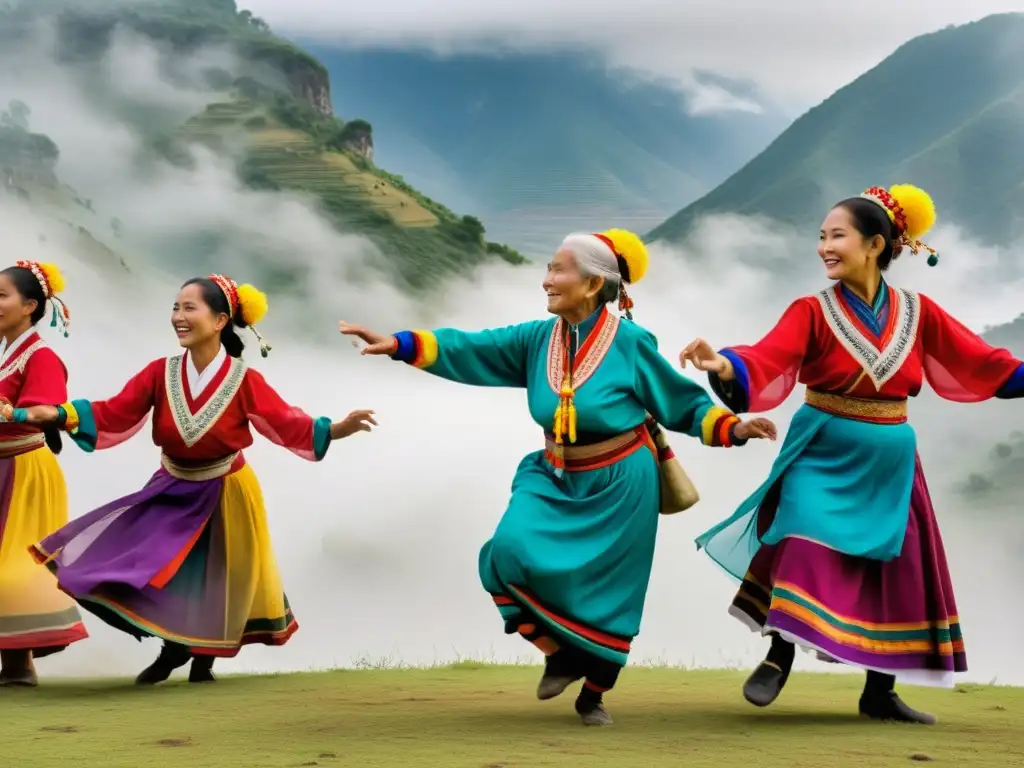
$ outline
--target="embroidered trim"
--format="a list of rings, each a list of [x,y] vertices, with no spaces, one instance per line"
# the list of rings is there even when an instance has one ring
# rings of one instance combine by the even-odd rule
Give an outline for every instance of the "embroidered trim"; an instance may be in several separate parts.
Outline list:
[[[192,447],[201,440],[220,418],[240,389],[246,370],[246,364],[239,358],[231,358],[230,370],[204,405],[194,415],[189,409],[183,386],[183,355],[167,358],[165,369],[165,384],[170,408],[175,424],[186,447]]]
[[[836,286],[832,286],[816,295],[830,329],[838,340],[855,360],[859,363],[878,391],[899,371],[915,344],[920,320],[920,302],[916,293],[902,289],[894,289],[898,306],[890,310],[899,314],[893,334],[886,346],[880,351],[869,341],[843,312],[836,296]]]
[[[577,358],[572,377],[573,390],[577,390],[590,378],[600,365],[611,347],[619,326],[620,318],[607,312],[604,321],[590,333],[597,334],[591,345],[586,349],[582,358]],[[566,326],[563,319],[559,318],[553,326],[548,345],[548,381],[552,391],[558,394],[561,390],[565,372],[561,345]]]
[[[23,374],[29,358],[39,349],[47,346],[45,342],[41,339],[37,339],[13,359],[4,364],[0,369],[0,380],[4,380],[15,372]]]

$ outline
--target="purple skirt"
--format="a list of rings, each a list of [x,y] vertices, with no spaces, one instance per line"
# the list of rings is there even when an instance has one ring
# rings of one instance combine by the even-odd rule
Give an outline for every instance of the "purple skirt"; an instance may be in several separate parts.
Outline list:
[[[232,657],[242,645],[252,642],[282,646],[298,627],[286,600],[270,547],[261,495],[253,471],[245,464],[236,472],[212,480],[196,481],[175,478],[161,468],[141,490],[114,501],[71,522],[30,549],[36,558],[57,574],[59,587],[108,623],[136,637],[154,636],[193,647],[193,652]]]
[[[967,670],[963,639],[944,548],[919,457],[916,462],[907,529],[900,555],[886,562],[850,556],[805,539],[787,538],[775,546],[764,545],[757,551],[729,612],[757,631],[773,631],[804,647],[818,652],[818,657],[895,675],[900,682],[948,687],[953,685],[953,674]],[[765,531],[776,511],[764,504],[759,513],[758,528]]]

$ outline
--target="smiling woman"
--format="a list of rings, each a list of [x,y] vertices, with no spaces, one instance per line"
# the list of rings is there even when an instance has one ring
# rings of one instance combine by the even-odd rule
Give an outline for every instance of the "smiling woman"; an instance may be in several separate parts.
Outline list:
[[[62,449],[59,433],[26,424],[4,423],[0,425],[0,664],[0,685],[36,686],[37,678],[33,660],[59,651],[88,636],[75,603],[58,589],[56,580],[33,562],[28,547],[68,522],[68,501],[64,475],[55,457]],[[53,304],[54,324],[66,319],[66,309],[56,296],[64,289],[64,279],[56,265],[22,261],[0,272],[0,402],[26,407],[66,398],[67,372],[62,361],[36,332],[36,325],[46,316],[48,302]]]
[[[888,285],[881,275],[904,250],[929,252],[929,264],[938,264],[937,254],[918,240],[935,222],[935,208],[926,192],[908,184],[885,189],[873,187],[832,207],[822,224],[818,254],[834,284],[816,295],[797,299],[766,337],[753,346],[733,346],[717,352],[700,338],[682,351],[680,359],[708,372],[715,392],[737,412],[771,410],[788,398],[798,380],[807,385],[804,406],[797,412],[769,477],[729,518],[697,538],[698,545],[741,584],[729,610],[749,627],[773,638],[768,655],[746,682],[743,695],[753,704],[766,707],[778,697],[789,678],[796,643],[828,660],[860,667],[868,672],[858,710],[870,718],[934,724],[933,716],[909,708],[895,692],[895,682],[952,687],[954,675],[967,669],[959,617],[941,538],[907,412],[907,399],[918,395],[925,377],[939,396],[959,403],[1024,396],[1024,365],[1004,349],[994,349],[923,295]]]
[[[476,332],[451,329],[405,331],[389,336],[342,322],[340,331],[366,341],[362,354],[386,355],[452,381],[479,386],[525,388],[530,416],[543,431],[544,447],[525,456],[516,470],[510,502],[493,535],[479,551],[479,576],[502,618],[506,633],[518,633],[546,655],[545,671],[537,690],[538,699],[552,699],[580,678],[586,679],[574,705],[585,725],[608,725],[612,720],[603,706],[603,694],[613,687],[639,630],[652,564],[659,512],[674,513],[695,502],[658,426],[689,435],[714,448],[741,445],[751,438],[775,438],[774,424],[761,418],[743,422],[726,409],[716,407],[704,389],[673,370],[649,331],[610,312],[606,305],[616,297],[628,320],[633,306],[624,285],[644,277],[648,253],[638,236],[620,229],[597,234],[572,234],[564,240],[549,263],[543,284],[552,318]]]
[[[266,298],[257,290],[220,274],[186,281],[175,300],[170,321],[185,353],[151,362],[110,400],[64,402],[64,395],[38,398],[27,407],[8,408],[7,417],[18,423],[53,424],[67,431],[78,446],[89,452],[118,445],[139,431],[153,412],[153,440],[161,449],[161,466],[144,488],[80,517],[33,544],[33,555],[57,574],[60,587],[109,624],[137,638],[158,636],[165,641],[158,659],[137,677],[138,684],[156,684],[192,659],[189,682],[213,681],[212,664],[216,656],[235,656],[244,644],[284,645],[298,627],[285,594],[271,545],[260,485],[242,453],[253,441],[250,426],[274,443],[309,461],[323,460],[332,441],[372,428],[372,411],[356,411],[333,425],[327,417],[314,418],[284,401],[263,377],[241,360],[244,347],[234,328],[252,328],[266,314]],[[260,339],[263,354],[270,348]]]

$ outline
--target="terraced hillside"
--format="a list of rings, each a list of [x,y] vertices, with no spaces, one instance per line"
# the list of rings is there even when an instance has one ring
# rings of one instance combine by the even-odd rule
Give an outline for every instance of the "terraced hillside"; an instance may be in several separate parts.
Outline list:
[[[55,67],[84,101],[118,123],[124,134],[138,136],[144,149],[127,160],[126,178],[138,183],[167,160],[187,173],[202,162],[189,149],[195,142],[206,144],[224,159],[234,160],[241,184],[265,192],[283,191],[303,195],[338,232],[372,241],[381,277],[413,293],[441,286],[449,275],[466,273],[486,262],[522,263],[526,259],[509,247],[488,241],[483,224],[474,216],[461,216],[421,194],[402,179],[374,165],[373,126],[355,116],[337,117],[333,111],[330,77],[325,67],[306,51],[274,34],[267,24],[231,0],[57,0],[10,5],[0,2],[0,56],[8,66]],[[83,196],[96,196],[96,216],[82,226],[115,248],[120,235],[131,240],[132,259],[164,259],[166,254],[187,252],[196,270],[217,254],[240,246],[238,223],[190,226],[184,221],[174,234],[144,232],[147,225],[124,212],[125,185],[113,191],[110,178],[91,180],[80,169],[101,175],[103,169],[79,162],[75,183]],[[122,86],[126,39],[153,49],[148,53],[159,61],[163,85],[178,89],[189,98],[155,107],[146,96]],[[81,146],[44,117],[34,144],[18,145],[1,158],[32,150],[39,156],[44,185],[59,186],[61,163],[74,164],[77,158],[60,156],[59,142],[81,153]],[[279,275],[279,257],[242,245],[256,277],[284,291],[288,281]],[[49,99],[44,82],[18,92],[18,111]],[[123,228],[106,225],[117,215],[127,216]],[[38,29],[54,28],[54,40],[39,38]],[[288,243],[272,246],[288,251]]]
[[[409,228],[422,227],[436,227],[439,223],[439,217],[424,207],[411,195],[397,188],[385,178],[366,170],[359,170],[350,156],[343,153],[318,151],[309,136],[294,130],[272,128],[256,131],[251,134],[253,149],[250,155],[251,161],[280,186],[306,190],[321,197],[350,196],[366,196],[372,205],[389,216],[396,225]]]
[[[521,255],[504,245],[486,242],[484,226],[474,217],[458,215],[413,189],[403,180],[375,166],[368,158],[349,149],[334,149],[312,131],[293,127],[276,116],[272,104],[237,93],[229,100],[208,105],[203,112],[186,122],[174,135],[176,141],[186,143],[198,142],[223,152],[233,152],[240,160],[241,174],[251,186],[305,194],[342,231],[363,235],[376,244],[388,261],[380,266],[390,272],[397,268],[399,278],[409,288],[430,288],[451,273],[463,273],[484,262],[500,259],[515,264],[524,261]]]

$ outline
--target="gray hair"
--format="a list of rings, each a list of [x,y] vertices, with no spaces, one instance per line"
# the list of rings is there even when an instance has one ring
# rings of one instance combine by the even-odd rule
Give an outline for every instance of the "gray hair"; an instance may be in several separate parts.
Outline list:
[[[572,254],[579,270],[584,276],[593,277],[599,276],[605,279],[597,298],[600,304],[605,304],[614,300],[618,295],[622,277],[619,269],[617,256],[604,241],[592,234],[580,233],[572,233],[564,239],[559,249]]]

